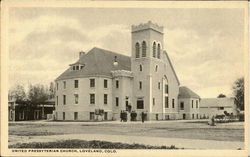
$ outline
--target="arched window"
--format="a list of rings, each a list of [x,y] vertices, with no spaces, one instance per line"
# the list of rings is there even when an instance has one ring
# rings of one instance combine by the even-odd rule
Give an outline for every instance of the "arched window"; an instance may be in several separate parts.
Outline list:
[[[144,40],[142,43],[142,57],[146,57],[146,42]]]
[[[140,65],[140,71],[142,71],[142,65]]]
[[[157,58],[161,59],[160,58],[161,47],[160,44],[158,44],[157,51]]]
[[[135,49],[136,53],[136,58],[139,58],[140,56],[140,44],[137,42],[135,46],[136,51]]]
[[[156,57],[156,43],[154,41],[153,46],[153,57]]]
[[[158,65],[156,65],[155,68],[155,72],[159,71],[158,70]]]
[[[164,75],[165,79],[164,77],[165,83],[165,94],[168,94],[169,93],[169,89],[168,80],[166,75]]]

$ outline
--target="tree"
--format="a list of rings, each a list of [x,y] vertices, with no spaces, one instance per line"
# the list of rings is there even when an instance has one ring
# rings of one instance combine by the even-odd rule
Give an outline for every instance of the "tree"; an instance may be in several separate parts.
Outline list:
[[[55,90],[54,83],[52,82],[50,83],[49,92],[49,98],[51,99],[55,97]]]
[[[37,106],[37,105],[45,103],[46,100],[48,99],[49,95],[48,89],[45,87],[43,86],[45,85],[36,84],[38,85],[30,85],[29,87],[28,96],[29,100],[32,105]]]
[[[233,93],[235,98],[235,102],[238,109],[243,110],[244,110],[244,78],[242,77],[240,78],[238,78],[234,83],[232,89],[233,87]]]
[[[46,103],[46,99],[47,101],[49,97],[49,92],[48,88],[44,87],[44,85],[36,84],[38,85],[30,85],[28,95],[29,100],[32,107],[35,108],[39,106],[40,105],[42,105],[42,118],[44,118],[44,104]]]
[[[225,95],[221,93],[221,94],[218,95],[217,98],[223,98],[227,96]]]
[[[10,89],[8,93],[9,99],[17,101],[15,102],[19,104],[23,104],[27,101],[27,97],[24,87],[21,85],[16,85],[14,88]]]

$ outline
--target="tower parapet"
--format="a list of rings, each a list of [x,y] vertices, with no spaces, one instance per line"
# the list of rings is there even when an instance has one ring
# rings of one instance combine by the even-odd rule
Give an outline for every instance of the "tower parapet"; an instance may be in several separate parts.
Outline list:
[[[152,29],[158,32],[163,34],[164,32],[164,27],[162,26],[157,25],[159,24],[153,23],[150,21],[146,22],[148,23],[143,23],[142,25],[142,23],[138,25],[132,25],[132,33],[134,32],[150,29]]]

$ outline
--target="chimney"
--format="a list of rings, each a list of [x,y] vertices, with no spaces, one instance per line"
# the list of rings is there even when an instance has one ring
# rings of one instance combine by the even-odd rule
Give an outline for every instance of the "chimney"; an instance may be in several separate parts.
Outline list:
[[[118,66],[117,57],[116,55],[114,58],[114,60],[113,65],[116,66]]]
[[[86,54],[85,53],[84,51],[80,51],[79,54],[79,59]]]

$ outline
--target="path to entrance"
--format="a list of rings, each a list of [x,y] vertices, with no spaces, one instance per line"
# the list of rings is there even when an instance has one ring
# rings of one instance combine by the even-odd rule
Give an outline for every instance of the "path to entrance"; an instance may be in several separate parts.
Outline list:
[[[113,135],[91,134],[64,134],[66,135],[62,135],[40,136],[32,136],[28,137],[22,136],[11,136],[14,140],[13,139],[11,143],[8,144],[14,144],[19,142],[23,143],[36,142],[48,142],[60,140],[76,139],[83,140],[98,140],[114,142],[118,142],[131,144],[135,143],[149,145],[156,145],[160,146],[164,145],[169,146],[173,145],[178,148],[193,149],[240,149],[238,148],[243,149],[244,147],[244,142],[219,141],[211,140],[204,140],[188,139],[174,138],[152,137],[133,136],[117,135]]]

